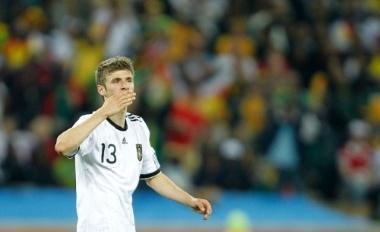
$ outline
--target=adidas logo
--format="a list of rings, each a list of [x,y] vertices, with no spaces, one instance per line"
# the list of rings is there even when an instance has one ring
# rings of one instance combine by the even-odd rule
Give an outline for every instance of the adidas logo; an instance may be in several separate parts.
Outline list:
[[[125,138],[125,136],[122,141],[122,144],[127,144],[127,142]]]

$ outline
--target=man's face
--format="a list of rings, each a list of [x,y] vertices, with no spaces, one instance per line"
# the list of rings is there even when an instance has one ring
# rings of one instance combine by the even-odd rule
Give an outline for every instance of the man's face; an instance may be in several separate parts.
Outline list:
[[[128,91],[133,92],[134,90],[134,82],[132,73],[128,70],[120,70],[108,74],[105,79],[105,83],[103,87],[103,85],[98,85],[98,90],[99,94],[106,98],[107,98],[115,94],[119,94],[123,92],[123,91],[128,92]]]

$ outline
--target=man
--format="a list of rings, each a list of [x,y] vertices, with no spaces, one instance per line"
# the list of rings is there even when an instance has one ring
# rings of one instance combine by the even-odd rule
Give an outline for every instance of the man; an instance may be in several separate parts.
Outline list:
[[[156,158],[155,153],[149,142],[149,129],[141,117],[126,112],[127,108],[135,100],[134,85],[134,70],[131,60],[126,57],[113,57],[100,63],[96,71],[97,92],[105,99],[103,105],[91,114],[81,116],[75,125],[58,136],[55,148],[58,153],[68,157],[75,157],[77,204],[78,221],[77,226],[77,232],[134,232],[135,228],[132,206],[132,194],[137,186],[140,178],[145,180],[147,185],[163,196],[185,205],[202,214],[204,219],[208,218],[212,210],[210,203],[206,199],[195,198],[180,188],[160,171],[160,166]]]

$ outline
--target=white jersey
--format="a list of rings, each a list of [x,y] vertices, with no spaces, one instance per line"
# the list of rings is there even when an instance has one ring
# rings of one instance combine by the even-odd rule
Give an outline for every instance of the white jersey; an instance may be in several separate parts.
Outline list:
[[[135,232],[135,226],[132,205],[132,194],[136,188],[140,179],[149,178],[157,175],[160,171],[160,166],[157,160],[154,150],[150,144],[149,139],[149,129],[141,117],[134,115],[128,113],[126,117],[126,128],[121,128],[108,119],[99,124],[82,143],[75,155],[76,184],[77,200],[77,211],[78,217],[77,232]],[[91,115],[84,115],[76,122],[75,126],[87,119]]]

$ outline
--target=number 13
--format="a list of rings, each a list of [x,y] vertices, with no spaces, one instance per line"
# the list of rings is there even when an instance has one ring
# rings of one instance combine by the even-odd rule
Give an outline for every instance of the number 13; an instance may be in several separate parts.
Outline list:
[[[105,159],[105,151],[106,145],[105,143],[101,143],[102,147],[101,162],[104,163],[104,158],[105,160],[106,162],[110,164],[114,164],[116,161],[116,154],[115,156],[116,150],[116,146],[113,144],[108,144],[108,150],[110,150],[109,154],[109,158],[107,158]]]

